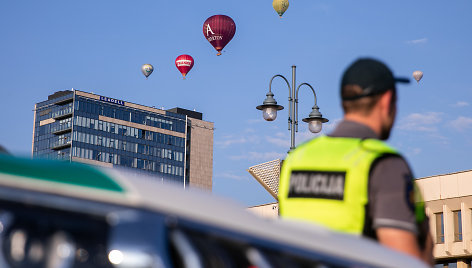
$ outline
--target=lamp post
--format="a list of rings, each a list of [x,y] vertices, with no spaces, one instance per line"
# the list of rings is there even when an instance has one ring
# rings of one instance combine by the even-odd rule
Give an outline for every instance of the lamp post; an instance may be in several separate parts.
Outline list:
[[[255,107],[259,110],[262,110],[264,119],[268,121],[272,121],[276,119],[278,110],[281,110],[285,107],[278,105],[271,90],[271,85],[274,78],[281,77],[287,84],[289,91],[289,105],[288,128],[291,132],[291,145],[290,150],[295,149],[295,132],[298,132],[298,92],[301,86],[305,85],[311,88],[314,95],[314,105],[311,112],[307,118],[301,120],[308,123],[310,132],[317,133],[321,131],[322,127],[322,123],[326,123],[330,120],[322,117],[322,115],[319,111],[319,107],[317,105],[317,100],[315,91],[311,85],[307,83],[303,83],[296,87],[296,66],[292,66],[292,86],[285,77],[279,74],[273,76],[270,81],[269,86],[269,92],[265,95],[267,96],[262,105]]]

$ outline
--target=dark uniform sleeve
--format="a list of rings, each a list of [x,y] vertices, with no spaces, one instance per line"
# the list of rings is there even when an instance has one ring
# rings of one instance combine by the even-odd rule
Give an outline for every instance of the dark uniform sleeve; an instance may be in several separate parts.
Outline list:
[[[383,157],[374,163],[370,174],[369,185],[369,212],[374,230],[383,227],[402,229],[417,234],[420,232],[418,224],[415,217],[413,179],[411,171],[407,163],[402,157],[394,155],[395,156],[387,156]]]

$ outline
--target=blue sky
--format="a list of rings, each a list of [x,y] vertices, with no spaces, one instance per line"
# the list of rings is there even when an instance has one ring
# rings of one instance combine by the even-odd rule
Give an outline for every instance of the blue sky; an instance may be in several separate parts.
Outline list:
[[[290,145],[290,133],[287,129],[288,88],[280,78],[273,81],[273,92],[278,103],[286,107],[274,122],[263,122],[261,112],[254,108],[264,100],[270,78],[277,73],[291,80],[291,65],[297,65],[297,83],[308,82],[315,88],[321,113],[331,121],[321,131],[328,134],[342,117],[338,94],[340,76],[348,64],[359,57],[375,57],[387,63],[396,75],[410,76],[415,69],[425,72],[422,82],[399,87],[399,114],[389,143],[399,149],[409,160],[416,178],[471,169],[472,132],[472,20],[470,16],[472,0],[446,1],[433,0],[409,1],[333,1],[327,0],[305,1],[290,0],[290,7],[281,20],[272,8],[271,0],[247,1],[126,1],[122,0],[44,1],[0,1],[0,91],[2,95],[0,102],[0,143],[16,155],[30,156],[33,124],[33,106],[55,91],[74,88],[145,105],[168,108],[181,107],[202,112],[205,120],[215,122],[213,193],[231,198],[245,205],[255,205],[274,201],[246,170],[249,166],[284,157]],[[237,25],[236,35],[219,57],[203,36],[202,27],[205,19],[216,13],[231,16]],[[186,80],[182,80],[174,64],[175,58],[181,54],[190,54],[196,61]],[[309,88],[300,88],[299,119],[307,116],[313,104],[313,97]],[[156,69],[147,81],[139,70],[143,63],[152,63]],[[300,122],[297,143],[312,138],[304,123]]]

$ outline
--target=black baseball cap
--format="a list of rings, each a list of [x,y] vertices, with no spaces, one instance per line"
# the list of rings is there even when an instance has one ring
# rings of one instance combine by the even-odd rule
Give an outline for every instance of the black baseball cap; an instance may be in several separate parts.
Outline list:
[[[352,63],[344,72],[341,83],[341,96],[343,101],[354,100],[367,96],[371,96],[382,93],[390,89],[395,89],[395,83],[408,83],[411,81],[407,78],[394,77],[392,71],[383,63],[377,60],[370,58],[361,58]],[[342,90],[345,85],[357,85],[362,89],[362,93],[352,96],[343,96]]]

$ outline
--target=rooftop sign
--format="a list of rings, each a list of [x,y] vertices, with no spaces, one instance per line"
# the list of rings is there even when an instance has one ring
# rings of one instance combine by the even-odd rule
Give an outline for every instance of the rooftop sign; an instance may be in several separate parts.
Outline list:
[[[100,101],[103,101],[111,103],[120,105],[124,106],[125,104],[125,102],[124,101],[115,99],[102,96],[100,96]]]

